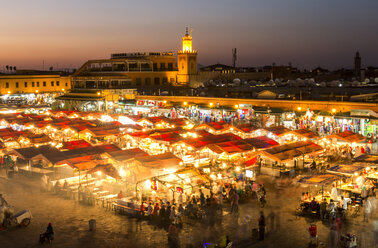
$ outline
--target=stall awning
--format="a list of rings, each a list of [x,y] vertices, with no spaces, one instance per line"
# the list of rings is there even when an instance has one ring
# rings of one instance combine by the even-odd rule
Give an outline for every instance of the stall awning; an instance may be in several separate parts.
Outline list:
[[[362,155],[355,158],[354,157],[354,161],[359,162],[371,163],[378,164],[378,155],[374,155],[364,154]]]
[[[280,145],[279,144],[279,143],[274,140],[269,138],[265,136],[261,136],[257,137],[244,139],[245,142],[249,143],[249,144],[257,149],[265,149]]]
[[[293,130],[289,133],[302,137],[303,138],[312,139],[316,139],[320,137],[314,132],[310,130],[306,129],[296,129],[298,130]]]
[[[314,185],[323,186],[328,185],[338,180],[342,179],[342,176],[337,175],[333,174],[320,174],[316,175],[304,177],[298,180],[299,183],[309,185]]]
[[[33,147],[14,149],[10,152],[24,160],[29,160],[36,156],[40,154],[55,152],[59,152],[60,151],[56,148],[49,145],[45,145],[37,147]]]
[[[282,162],[289,161],[297,157],[298,157],[311,154],[318,152],[320,152],[324,149],[322,147],[314,143],[307,141],[299,141],[301,142],[290,143],[292,144],[287,144],[279,146],[262,151],[260,153],[278,162]]]
[[[252,151],[254,148],[253,146],[243,140],[238,140],[234,141],[231,141],[213,144],[210,144],[206,146],[208,148],[214,152],[218,154],[225,153],[229,155],[237,153],[240,153]]]
[[[64,141],[62,149],[66,149],[71,150],[75,149],[82,148],[90,147],[91,145],[91,144],[84,140],[75,140],[71,141],[65,142]]]
[[[272,133],[277,136],[280,136],[285,134],[291,131],[289,130],[291,129],[288,129],[283,126],[275,126],[273,127],[263,128],[267,131]]]
[[[107,152],[104,154],[106,155],[109,157],[110,157],[115,160],[120,162],[129,160],[130,159],[141,156],[148,156],[148,153],[147,153],[142,150],[138,148],[134,148],[136,149],[123,150]]]
[[[354,173],[357,173],[361,171],[367,167],[365,166],[363,166],[354,164],[352,165],[337,165],[332,167],[327,170],[327,172],[332,173],[344,175],[349,176],[353,176]]]
[[[333,134],[326,137],[329,138],[335,138],[342,141],[350,143],[357,143],[361,142],[365,140],[365,137],[362,135],[350,131],[346,131],[341,133]]]

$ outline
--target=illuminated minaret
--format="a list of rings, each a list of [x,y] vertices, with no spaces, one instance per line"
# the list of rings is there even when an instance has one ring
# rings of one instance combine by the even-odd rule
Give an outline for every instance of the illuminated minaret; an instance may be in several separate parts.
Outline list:
[[[192,29],[189,35],[188,30],[188,28],[186,28],[186,32],[183,38],[182,39],[182,50],[177,52],[177,60],[178,70],[177,79],[177,83],[182,84],[186,84],[190,82],[191,80],[191,76],[193,76],[197,74],[197,51],[192,49]]]

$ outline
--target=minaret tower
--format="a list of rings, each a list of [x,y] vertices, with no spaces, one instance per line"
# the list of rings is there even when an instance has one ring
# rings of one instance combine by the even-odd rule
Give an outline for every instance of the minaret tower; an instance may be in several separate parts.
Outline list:
[[[188,28],[186,28],[186,32],[182,39],[182,50],[178,51],[177,56],[177,64],[178,68],[177,81],[178,84],[183,85],[187,84],[191,81],[191,77],[192,77],[197,74],[197,51],[192,49],[192,30],[188,34]]]
[[[360,77],[361,69],[361,58],[359,53],[357,50],[354,60],[354,65],[355,75],[356,77]]]

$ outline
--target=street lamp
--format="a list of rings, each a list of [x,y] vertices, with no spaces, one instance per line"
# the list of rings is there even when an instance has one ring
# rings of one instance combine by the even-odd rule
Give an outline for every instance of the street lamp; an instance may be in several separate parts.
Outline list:
[[[302,108],[300,106],[296,109],[299,111],[301,111]]]

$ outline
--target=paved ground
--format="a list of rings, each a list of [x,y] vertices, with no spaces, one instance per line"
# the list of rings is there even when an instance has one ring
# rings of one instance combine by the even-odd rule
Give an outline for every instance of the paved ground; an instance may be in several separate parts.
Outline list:
[[[0,232],[0,247],[41,247],[38,243],[39,234],[44,231],[48,222],[52,222],[55,229],[55,239],[52,246],[57,247],[168,247],[167,232],[144,221],[140,222],[127,216],[117,215],[98,206],[86,206],[46,193],[41,193],[37,182],[22,178],[6,179],[0,174],[0,190],[10,204],[14,206],[16,211],[24,209],[30,209],[34,217],[30,225],[25,228],[14,227]],[[237,247],[308,247],[309,239],[307,229],[309,225],[309,220],[294,215],[294,210],[298,203],[300,194],[304,188],[292,186],[276,194],[269,178],[261,178],[267,185],[267,196],[268,206],[264,208],[266,218],[273,209],[275,213],[275,226],[279,222],[277,230],[268,233],[265,240],[261,242],[256,241],[251,238],[252,229],[257,227],[257,219],[260,210],[255,199],[240,205],[240,216],[238,220],[226,214],[212,229],[203,223],[197,223],[185,224],[179,235],[182,248],[191,243],[194,247],[201,247],[201,243],[205,241],[213,241],[221,235],[228,235],[237,243]],[[344,225],[344,231],[357,233],[361,247],[374,247],[372,225],[362,224],[362,219],[359,217],[355,219],[351,219]],[[319,240],[325,247],[329,247],[329,226],[317,221]],[[93,232],[88,231],[88,221],[93,218],[97,220],[97,229]]]

